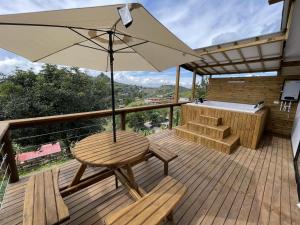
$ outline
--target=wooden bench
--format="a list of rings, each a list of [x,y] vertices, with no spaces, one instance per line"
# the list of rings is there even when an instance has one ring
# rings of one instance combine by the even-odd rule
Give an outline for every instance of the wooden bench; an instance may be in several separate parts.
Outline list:
[[[129,223],[132,225],[154,225],[158,224],[167,217],[168,219],[172,220],[172,211],[176,205],[186,192],[186,187],[181,183],[169,176],[167,176],[150,192],[140,199],[131,205],[127,207],[116,212],[112,213],[105,218],[105,224],[110,225],[124,225]]]
[[[70,218],[69,211],[62,198],[59,191],[58,183],[59,169],[53,169],[31,176],[28,181],[25,191],[25,195],[23,217],[23,225],[50,225],[59,224],[69,219]]]
[[[156,144],[151,143],[149,149],[150,152],[164,163],[164,173],[167,177],[168,173],[168,166],[169,162],[178,157],[179,156],[165,148],[162,147]]]

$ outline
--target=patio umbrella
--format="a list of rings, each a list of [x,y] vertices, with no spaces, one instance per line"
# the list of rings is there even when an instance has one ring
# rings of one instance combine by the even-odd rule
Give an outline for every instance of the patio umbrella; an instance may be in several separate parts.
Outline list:
[[[141,4],[134,3],[127,5],[131,15],[127,15],[128,23],[124,25],[124,18],[121,19],[120,12],[124,9],[124,5],[117,5],[72,9],[39,12],[3,15],[0,16],[0,47],[7,50],[22,56],[34,62],[38,62],[65,65],[104,71],[110,71],[111,77],[112,110],[113,128],[113,140],[116,141],[115,109],[114,92],[114,84],[113,71],[161,71],[174,66],[199,59],[191,49],[174,35],[148,12]]]

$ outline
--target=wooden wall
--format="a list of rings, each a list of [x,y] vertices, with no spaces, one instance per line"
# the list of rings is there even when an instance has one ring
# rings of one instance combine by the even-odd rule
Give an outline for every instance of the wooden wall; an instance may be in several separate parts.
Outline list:
[[[265,105],[269,108],[269,112],[266,126],[266,130],[270,132],[283,135],[290,136],[297,106],[297,104],[293,104],[289,117],[287,112],[281,112],[279,109],[280,105],[274,103],[274,101],[279,101],[281,91],[284,79],[300,79],[300,76],[278,76],[276,77],[262,77],[240,78],[216,78],[210,79],[208,88],[208,92],[207,99],[210,100],[231,102],[251,104],[255,104],[259,101],[265,101]]]

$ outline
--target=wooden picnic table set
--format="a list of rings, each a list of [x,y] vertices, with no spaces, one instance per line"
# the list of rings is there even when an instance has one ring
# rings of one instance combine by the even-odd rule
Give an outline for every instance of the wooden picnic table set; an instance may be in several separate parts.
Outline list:
[[[60,188],[58,183],[59,175],[59,169],[54,169],[39,173],[30,177],[26,186],[25,193],[23,220],[23,225],[45,225],[60,224],[66,221],[71,217],[68,208],[64,202],[63,198],[111,176],[115,176],[116,184],[117,189],[119,181],[128,191],[128,192],[135,202],[127,207],[115,212],[110,213],[107,217],[104,218],[104,223],[108,225],[141,224],[147,224],[152,225],[161,223],[165,219],[172,220],[172,210],[183,196],[186,191],[186,187],[184,185],[168,175],[168,163],[177,157],[175,153],[155,143],[150,143],[147,137],[132,132],[124,131],[117,131],[117,142],[112,142],[111,132],[104,132],[92,135],[79,141],[75,146],[72,152],[76,160],[80,161],[80,166],[71,182],[68,186]],[[132,167],[137,164],[149,159],[152,155],[156,157],[164,163],[164,172],[165,176],[154,189],[148,193],[139,186],[135,179]],[[87,166],[104,168],[101,171],[88,177],[82,178]]]

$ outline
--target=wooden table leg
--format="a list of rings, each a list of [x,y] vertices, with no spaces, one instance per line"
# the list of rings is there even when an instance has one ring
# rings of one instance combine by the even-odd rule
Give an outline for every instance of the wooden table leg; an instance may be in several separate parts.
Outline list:
[[[129,183],[131,187],[137,190],[137,185],[135,181],[134,175],[132,169],[130,165],[127,165],[126,168],[127,176]]]
[[[81,164],[78,170],[77,171],[77,172],[72,181],[70,185],[68,186],[71,187],[79,183],[80,180],[87,167],[87,165],[85,164]]]
[[[140,196],[143,196],[147,194],[146,191],[145,191],[140,187],[138,185],[135,180],[134,174],[131,166],[130,165],[126,165],[126,171],[127,175],[126,177],[128,181],[131,188],[132,188],[138,192]]]

